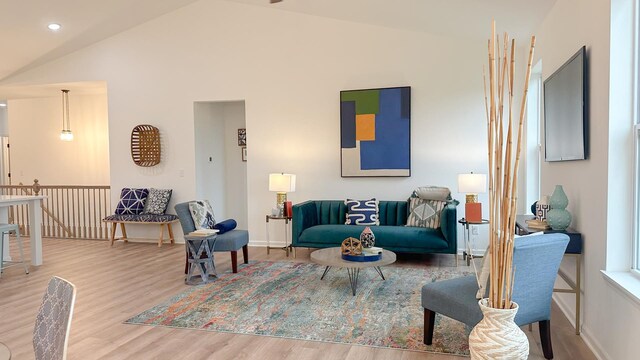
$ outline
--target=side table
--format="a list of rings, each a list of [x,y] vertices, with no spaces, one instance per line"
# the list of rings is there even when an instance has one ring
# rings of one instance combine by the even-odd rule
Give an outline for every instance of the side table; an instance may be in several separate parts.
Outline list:
[[[468,266],[469,266],[473,257],[473,248],[475,248],[474,244],[471,244],[470,231],[470,226],[475,225],[485,225],[489,224],[489,220],[483,219],[479,222],[468,222],[465,218],[461,218],[458,222],[463,225],[465,231],[463,232],[464,236],[464,241],[463,260],[466,260]]]
[[[203,236],[185,235],[185,244],[187,248],[187,256],[188,270],[185,279],[185,283],[191,285],[195,285],[207,283],[215,279],[217,275],[215,268],[213,256],[213,252],[217,235],[213,234],[214,235]]]
[[[565,256],[574,257],[576,262],[575,273],[575,282],[571,280],[566,273],[559,269],[558,274],[566,283],[570,289],[553,289],[554,292],[565,293],[571,293],[575,294],[576,317],[575,320],[575,331],[576,335],[580,335],[580,317],[581,295],[581,275],[582,249],[583,243],[581,234],[572,228],[568,228],[562,231],[549,229],[544,230],[529,228],[526,221],[536,218],[532,215],[517,215],[516,220],[516,232],[520,235],[525,235],[541,231],[545,233],[563,233],[568,235],[570,240],[565,251]]]
[[[270,249],[276,249],[285,250],[287,258],[292,251],[294,258],[295,256],[295,249],[292,245],[290,241],[289,230],[289,223],[292,219],[290,217],[280,216],[266,215],[266,228],[267,250],[267,254],[270,254]],[[270,245],[269,228],[269,224],[270,220],[279,220],[284,221],[285,239],[285,247],[271,247]]]

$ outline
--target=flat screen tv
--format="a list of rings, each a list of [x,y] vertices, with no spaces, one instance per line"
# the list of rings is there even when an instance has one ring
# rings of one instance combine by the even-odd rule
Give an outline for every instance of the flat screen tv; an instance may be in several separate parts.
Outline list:
[[[556,71],[544,81],[544,117],[545,139],[545,161],[550,162],[576,160],[585,160],[588,156],[588,86],[586,48],[583,47]]]

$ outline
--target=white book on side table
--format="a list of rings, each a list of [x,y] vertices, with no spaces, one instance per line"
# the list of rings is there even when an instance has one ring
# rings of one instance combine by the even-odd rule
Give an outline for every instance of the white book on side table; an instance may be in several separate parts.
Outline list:
[[[200,230],[196,230],[188,234],[188,236],[202,236],[204,237],[213,235],[219,232],[219,230],[217,229],[198,229]]]

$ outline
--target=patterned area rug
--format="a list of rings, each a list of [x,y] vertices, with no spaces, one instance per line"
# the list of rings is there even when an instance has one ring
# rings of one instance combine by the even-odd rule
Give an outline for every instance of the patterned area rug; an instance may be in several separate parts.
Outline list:
[[[382,280],[373,268],[361,271],[356,296],[352,296],[346,269],[332,268],[323,281],[319,279],[325,267],[314,264],[304,263],[263,261],[252,263],[241,268],[237,274],[227,273],[210,284],[192,287],[180,294],[126,321],[127,323],[195,329],[341,343],[467,355],[469,329],[463,324],[445,317],[437,316],[432,347],[423,344],[423,310],[421,306],[421,288],[425,283],[469,274],[454,268],[414,268],[386,267],[382,268],[386,281]]]

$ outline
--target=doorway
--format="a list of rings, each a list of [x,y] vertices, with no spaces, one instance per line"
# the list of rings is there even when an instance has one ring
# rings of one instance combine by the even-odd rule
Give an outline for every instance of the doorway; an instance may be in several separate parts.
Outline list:
[[[217,221],[228,219],[235,219],[240,229],[248,229],[247,188],[246,128],[245,111],[245,101],[212,101],[210,102],[194,102],[195,157],[196,199],[207,199],[211,204]],[[240,140],[240,133],[244,133],[244,145]]]

